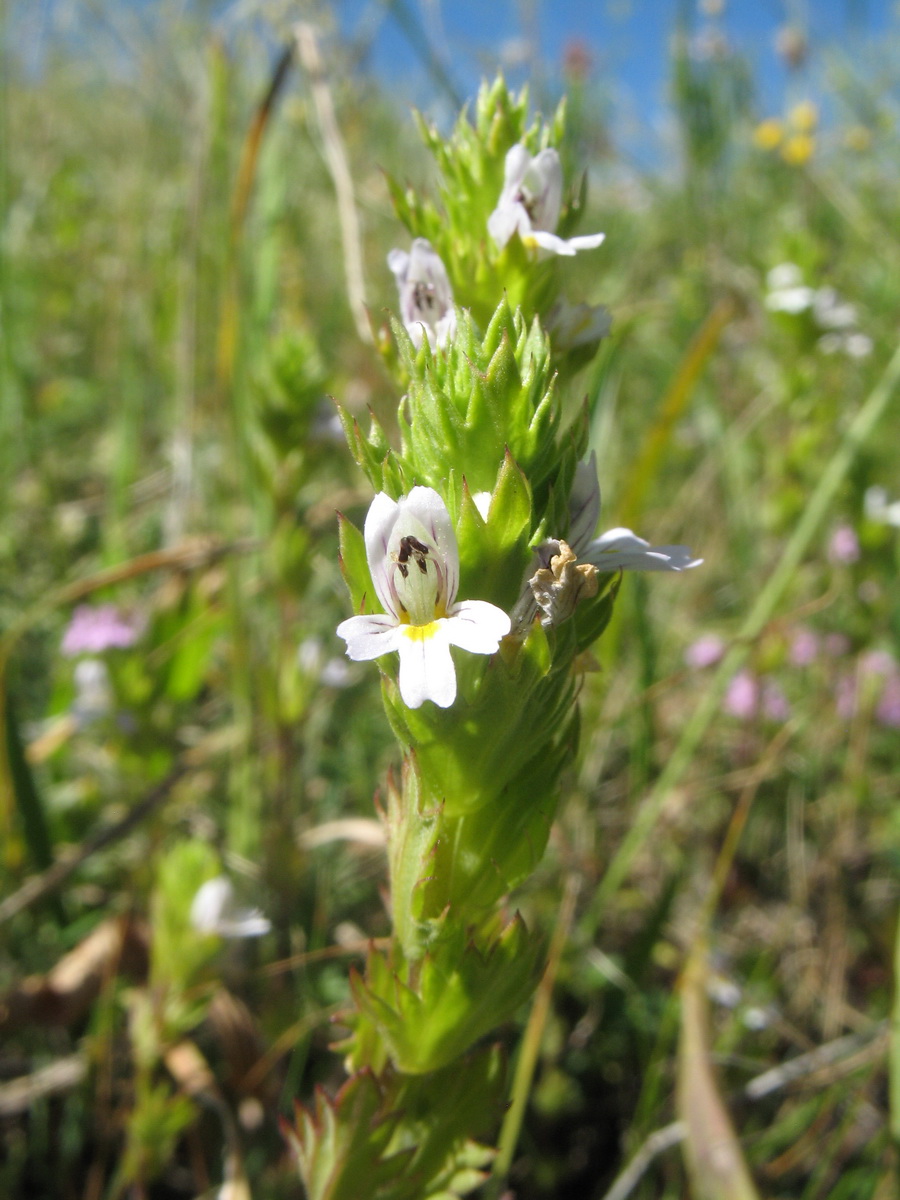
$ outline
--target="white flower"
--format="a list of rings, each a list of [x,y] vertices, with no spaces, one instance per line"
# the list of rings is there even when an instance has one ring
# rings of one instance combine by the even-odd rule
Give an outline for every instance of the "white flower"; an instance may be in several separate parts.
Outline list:
[[[841,301],[835,289],[831,287],[821,287],[815,293],[813,305],[815,319],[822,328],[832,330],[848,330],[857,324],[857,314],[855,306],[849,303]]]
[[[867,517],[877,523],[900,527],[900,500],[890,501],[887,490],[879,485],[873,485],[866,490],[864,497],[864,510]]]
[[[543,610],[542,624],[557,624],[571,616],[579,600],[590,598],[598,590],[588,571],[610,573],[619,570],[633,570],[681,572],[701,564],[703,559],[694,559],[688,546],[678,545],[653,546],[626,528],[615,528],[597,538],[591,539],[600,514],[600,492],[596,469],[596,457],[593,452],[589,459],[578,464],[569,499],[569,530],[567,542],[556,538],[547,539],[535,548],[538,570],[528,579],[513,611],[514,635],[521,637],[527,633],[539,608]],[[576,579],[575,572],[581,572],[582,580]]]
[[[74,672],[75,696],[72,702],[72,713],[77,723],[82,726],[106,715],[112,710],[114,697],[108,670],[105,663],[98,658],[88,657],[78,661]]]
[[[693,558],[690,548],[683,545],[654,546],[625,528],[615,528],[591,540],[600,512],[600,493],[596,470],[596,458],[593,452],[590,458],[578,465],[569,503],[570,523],[568,542],[580,561],[593,564],[601,571],[609,572],[621,569],[679,572],[700,565],[703,560]]]
[[[770,269],[766,278],[767,287],[772,291],[788,289],[802,285],[803,276],[799,266],[790,262],[784,262]]]
[[[456,317],[451,286],[444,264],[427,239],[418,238],[413,241],[410,253],[396,248],[390,251],[387,262],[396,279],[400,300],[401,318],[416,347],[420,347],[424,337],[436,348],[446,346],[452,339],[456,330]]]
[[[410,708],[419,708],[426,699],[445,709],[456,699],[456,674],[449,646],[454,645],[472,653],[493,654],[511,627],[508,615],[484,600],[455,603],[459,573],[459,557],[454,530],[446,507],[438,492],[420,485],[396,502],[384,493],[376,495],[367,514],[364,533],[368,563],[376,594],[386,613],[353,617],[339,624],[337,632],[347,643],[347,654],[354,661],[370,660],[395,651],[400,655],[399,688],[404,703]]]
[[[271,929],[271,923],[258,909],[240,908],[235,903],[233,886],[225,876],[218,876],[205,882],[196,892],[190,909],[190,922],[196,932],[224,937],[251,937],[264,935]]]
[[[549,148],[532,157],[524,145],[517,143],[506,154],[504,185],[497,206],[488,219],[488,231],[499,249],[503,249],[516,232],[526,247],[564,256],[573,256],[578,250],[595,248],[603,242],[605,235],[601,233],[565,239],[556,236],[555,232],[560,216],[562,197],[562,168],[557,150]]]

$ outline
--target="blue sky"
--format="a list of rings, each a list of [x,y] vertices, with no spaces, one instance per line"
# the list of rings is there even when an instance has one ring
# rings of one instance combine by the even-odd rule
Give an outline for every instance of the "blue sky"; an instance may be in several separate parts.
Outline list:
[[[593,63],[593,77],[610,105],[614,130],[642,125],[650,133],[661,124],[667,106],[668,44],[679,10],[690,11],[694,30],[716,28],[749,60],[756,81],[759,107],[764,114],[780,112],[787,93],[814,92],[825,57],[838,51],[857,58],[900,27],[899,5],[892,0],[551,0],[363,0],[336,0],[332,7],[345,33],[369,45],[368,62],[376,72],[420,106],[439,105],[438,88],[403,25],[404,11],[424,33],[459,94],[470,97],[483,73],[491,72],[504,48],[513,50],[531,37],[551,71],[558,70],[567,46],[577,41],[588,47]],[[790,21],[805,28],[812,49],[807,69],[791,78],[775,49],[776,32]],[[525,78],[527,72],[513,67],[506,72],[515,81]]]

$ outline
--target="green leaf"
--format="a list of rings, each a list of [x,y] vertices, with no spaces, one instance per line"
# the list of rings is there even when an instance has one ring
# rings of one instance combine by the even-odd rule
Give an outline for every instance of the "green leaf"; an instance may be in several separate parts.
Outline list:
[[[339,561],[342,574],[349,591],[354,613],[370,613],[379,611],[369,570],[363,533],[342,514],[338,512],[339,534]]]
[[[512,1016],[536,986],[541,940],[529,934],[519,914],[502,930],[496,917],[476,933],[447,922],[444,936],[439,937],[421,960],[410,964],[396,947],[391,961],[374,949],[370,954],[364,979],[355,973],[350,982],[358,1007],[378,1027],[395,1065],[404,1073],[419,1075],[449,1065],[480,1037]]]

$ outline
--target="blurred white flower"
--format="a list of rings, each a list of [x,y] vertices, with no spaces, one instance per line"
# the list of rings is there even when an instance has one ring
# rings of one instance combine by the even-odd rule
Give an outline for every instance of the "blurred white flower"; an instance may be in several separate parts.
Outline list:
[[[563,182],[560,159],[556,149],[546,148],[533,157],[522,143],[518,143],[511,147],[506,156],[504,185],[497,205],[488,220],[488,231],[501,251],[516,233],[529,249],[565,256],[575,255],[579,250],[596,248],[604,241],[605,233],[562,239],[555,234],[561,211]]]
[[[89,657],[81,660],[76,664],[74,672],[74,681],[76,693],[71,706],[73,716],[78,724],[83,726],[109,713],[113,704],[113,694],[108,670],[104,662],[95,658]]]
[[[766,274],[767,291],[764,301],[766,308],[774,312],[783,312],[795,315],[808,310],[813,307],[815,300],[815,290],[804,284],[801,270],[796,264],[785,262],[774,267]]]
[[[855,306],[847,302],[841,301],[833,287],[821,287],[814,292],[813,310],[816,321],[823,329],[832,330],[849,329],[857,324],[857,314]]]
[[[453,305],[453,294],[445,266],[429,241],[423,238],[415,238],[409,253],[397,248],[391,250],[387,259],[388,265],[395,277],[399,294],[402,321],[416,347],[420,347],[424,338],[428,339],[433,348],[442,348],[452,340],[456,330],[456,314]]]
[[[837,565],[844,564],[848,565],[859,561],[861,553],[859,540],[854,529],[849,525],[845,523],[838,526],[834,531],[830,539],[828,547],[828,557],[830,562]]]
[[[324,645],[321,639],[312,636],[299,644],[297,652],[297,663],[304,674],[317,679],[324,686],[339,688],[347,687],[352,681],[352,672],[345,659],[337,656],[326,657]]]
[[[864,497],[864,512],[869,519],[877,523],[889,525],[900,528],[900,500],[890,501],[887,490],[881,486],[875,485],[866,490]]]
[[[201,885],[194,897],[190,912],[190,920],[193,927],[198,933],[230,938],[253,937],[268,933],[272,924],[258,909],[236,906],[233,885],[225,876],[217,876]]]

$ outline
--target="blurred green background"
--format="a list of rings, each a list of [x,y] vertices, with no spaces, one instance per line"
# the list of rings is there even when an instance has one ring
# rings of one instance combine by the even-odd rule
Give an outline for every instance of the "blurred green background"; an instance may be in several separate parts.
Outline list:
[[[427,189],[430,172],[407,107],[410,94],[439,117],[510,49],[471,32],[467,59],[432,39],[437,5],[334,6],[300,3],[130,5],[87,2],[62,6],[5,5],[0,107],[0,660],[6,743],[3,778],[0,973],[0,1192],[11,1197],[291,1196],[300,1188],[277,1123],[316,1084],[340,1080],[328,1022],[347,994],[347,966],[389,928],[381,897],[386,872],[371,798],[395,755],[373,672],[347,662],[333,630],[349,610],[338,567],[336,510],[361,523],[370,498],[335,427],[332,398],[387,417],[398,400],[351,303],[328,151],[308,74],[291,55],[293,21],[313,21],[355,193],[362,293],[376,329],[396,299],[384,256],[407,238],[392,212],[383,171]],[[710,935],[711,1047],[746,1156],[764,1196],[855,1199],[896,1194],[887,1079],[900,850],[899,402],[859,447],[848,431],[896,352],[900,303],[898,79],[888,66],[897,31],[881,8],[848,10],[856,55],[798,6],[779,11],[769,60],[742,43],[731,5],[631,8],[664,31],[652,102],[616,108],[615,96],[643,77],[615,76],[591,41],[531,40],[512,77],[533,77],[533,102],[545,111],[569,92],[568,164],[588,170],[589,228],[607,231],[603,251],[572,264],[573,290],[613,312],[613,333],[574,391],[589,396],[607,528],[624,523],[655,542],[689,542],[706,564],[678,580],[625,578],[613,626],[583,678],[581,755],[546,859],[515,905],[550,933],[565,892],[574,905],[511,1187],[521,1199],[606,1197],[621,1166],[673,1121],[679,968],[703,925],[708,883],[735,810],[741,841],[726,850]],[[643,822],[624,883],[597,894],[607,869],[750,613],[837,455],[850,463],[771,613],[654,821]],[[197,934],[186,917],[198,885],[221,872],[272,924],[263,937],[234,942]],[[656,1154],[629,1194],[647,1200],[689,1194],[677,1150]],[[767,1070],[824,1045],[795,1078],[753,1085]],[[379,57],[402,40],[414,71],[394,80]],[[532,3],[509,28],[541,32],[550,7]]]

